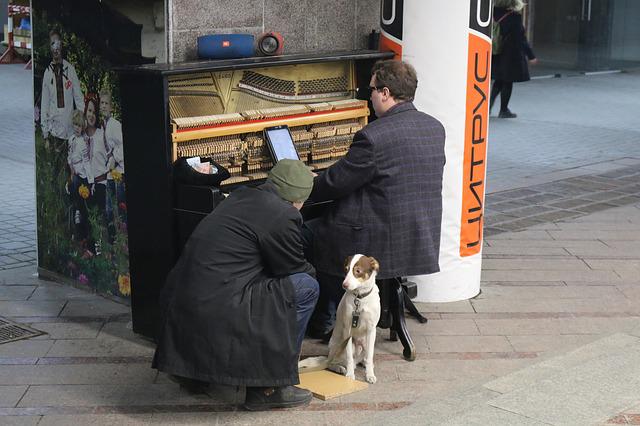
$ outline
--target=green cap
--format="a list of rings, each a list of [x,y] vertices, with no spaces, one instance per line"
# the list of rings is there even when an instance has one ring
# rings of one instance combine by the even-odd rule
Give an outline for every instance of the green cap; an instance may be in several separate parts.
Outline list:
[[[309,196],[313,186],[313,175],[307,166],[300,160],[283,159],[279,161],[269,172],[267,181],[272,183],[276,188],[279,195],[284,199],[291,202],[304,202]]]

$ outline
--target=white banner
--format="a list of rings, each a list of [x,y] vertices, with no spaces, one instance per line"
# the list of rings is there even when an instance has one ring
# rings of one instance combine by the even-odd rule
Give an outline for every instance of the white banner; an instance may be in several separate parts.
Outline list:
[[[381,19],[382,28],[381,49],[395,51],[400,58],[416,67],[419,82],[415,102],[418,109],[435,117],[444,125],[446,132],[446,162],[443,181],[443,211],[439,262],[441,271],[436,274],[408,277],[418,283],[418,302],[445,302],[463,300],[476,296],[480,290],[482,235],[487,142],[491,47],[491,0],[476,0],[447,2],[432,0],[386,0],[382,2]]]

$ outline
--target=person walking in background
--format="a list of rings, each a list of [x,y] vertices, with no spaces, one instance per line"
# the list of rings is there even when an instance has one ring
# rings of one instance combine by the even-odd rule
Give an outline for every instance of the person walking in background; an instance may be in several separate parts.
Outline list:
[[[499,93],[501,97],[499,118],[515,118],[517,115],[509,110],[508,106],[514,82],[522,82],[530,80],[528,63],[536,64],[537,60],[526,38],[521,11],[525,4],[520,0],[495,0],[494,4],[493,19],[499,26],[500,39],[498,44],[500,48],[498,52],[493,52],[492,59],[492,74],[493,84],[490,97],[490,109]]]

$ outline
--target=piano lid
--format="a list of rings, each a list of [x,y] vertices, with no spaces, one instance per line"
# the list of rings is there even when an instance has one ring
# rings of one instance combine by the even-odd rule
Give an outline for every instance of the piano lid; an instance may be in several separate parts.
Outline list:
[[[114,70],[122,74],[148,74],[171,75],[205,71],[216,71],[287,65],[353,60],[373,60],[390,59],[394,57],[394,52],[382,52],[374,50],[356,50],[354,51],[338,51],[292,54],[277,56],[241,58],[237,59],[197,61],[168,64],[149,64],[138,66],[119,67]]]

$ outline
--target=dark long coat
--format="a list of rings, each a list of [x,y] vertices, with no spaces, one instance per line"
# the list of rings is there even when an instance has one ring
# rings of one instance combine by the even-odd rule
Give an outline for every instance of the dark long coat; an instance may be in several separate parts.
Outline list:
[[[335,200],[333,208],[322,217],[315,231],[314,246],[315,265],[318,270],[333,275],[342,275],[344,258],[359,253],[375,257],[380,263],[379,278],[426,274],[440,271],[438,265],[442,208],[442,180],[445,157],[444,151],[445,133],[443,126],[438,120],[417,110],[410,101],[393,106],[384,115],[357,132],[346,156],[314,179],[313,200]]]
[[[296,338],[297,332],[294,288],[287,275],[303,272],[315,275],[313,267],[304,259],[300,230],[302,219],[298,211],[289,203],[279,197],[270,183],[254,188],[243,188],[235,191],[198,225],[189,239],[178,262],[169,275],[161,299],[164,321],[152,367],[171,374],[221,384],[255,386],[280,386],[298,383]]]
[[[521,82],[530,80],[528,60],[536,58],[526,38],[525,31],[521,14],[513,11],[500,22],[500,28],[502,39],[502,52],[498,55],[492,55],[492,79],[510,82]],[[503,8],[494,8],[494,15],[493,19],[497,21],[510,11]]]

